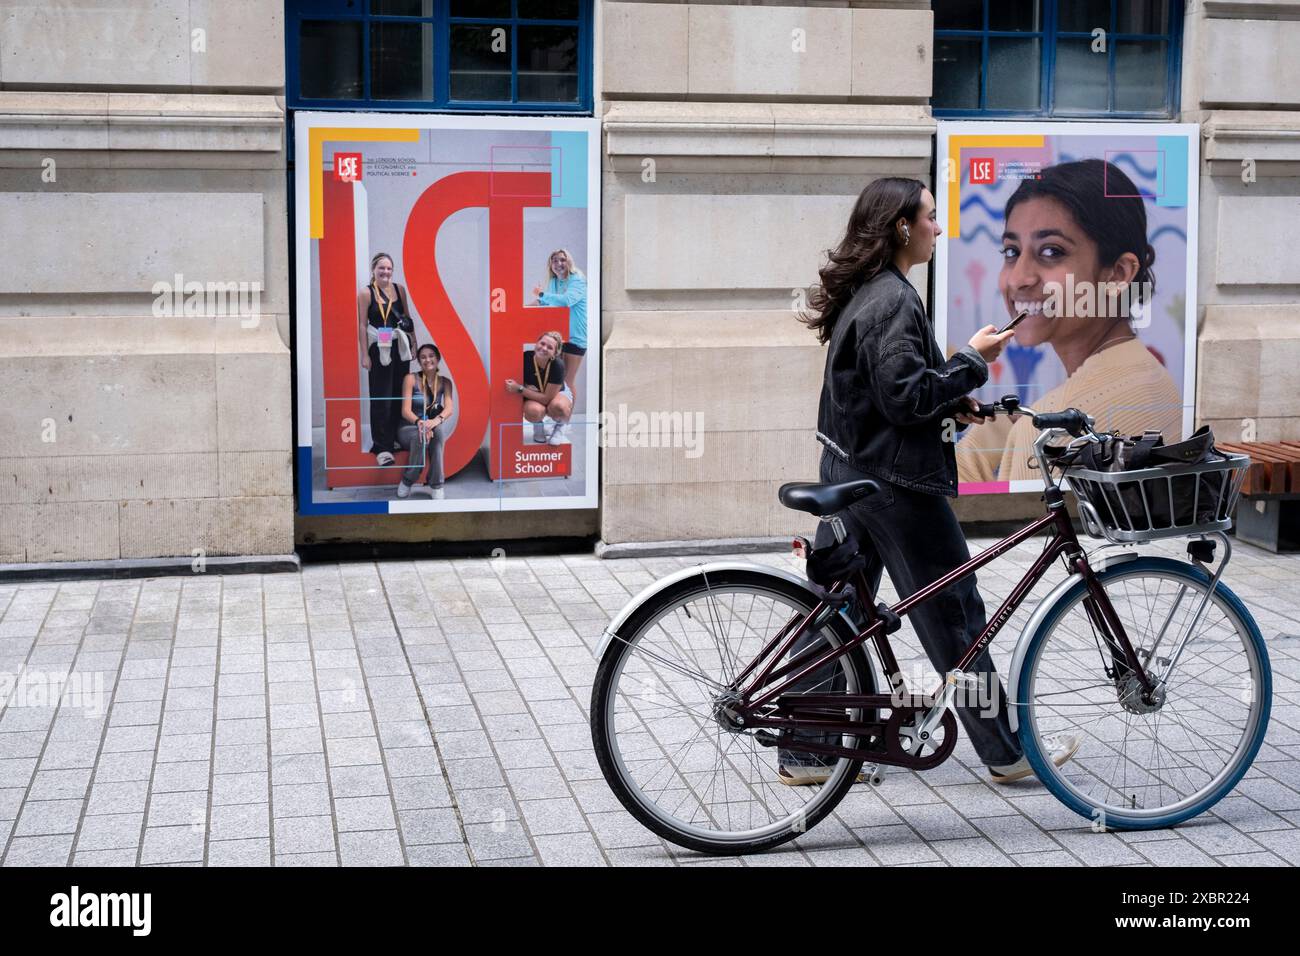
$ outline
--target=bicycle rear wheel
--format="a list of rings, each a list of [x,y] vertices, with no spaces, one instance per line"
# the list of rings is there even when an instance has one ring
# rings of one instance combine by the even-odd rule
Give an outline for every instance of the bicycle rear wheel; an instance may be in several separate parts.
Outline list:
[[[600,660],[593,688],[591,718],[594,747],[605,779],[627,810],[650,830],[681,846],[718,855],[761,851],[799,836],[830,812],[856,780],[862,761],[786,751],[783,759],[796,759],[825,778],[824,784],[784,786],[778,776],[783,751],[760,742],[753,730],[731,726],[722,711],[740,670],[796,615],[806,615],[818,602],[811,592],[793,581],[761,570],[725,569],[694,575],[652,596],[629,617]],[[866,654],[860,646],[812,674],[799,688],[805,692],[875,693],[875,684]],[[839,647],[854,634],[838,613],[801,646]],[[837,735],[823,743],[857,747],[857,737]],[[845,709],[848,718],[862,720],[862,710]]]
[[[1219,583],[1161,694],[1147,701],[1135,674],[1126,670],[1121,649],[1094,624],[1085,585],[1081,581],[1062,595],[1030,639],[1017,685],[1022,746],[1040,780],[1069,807],[1108,829],[1151,829],[1172,826],[1208,810],[1237,784],[1258,752],[1267,728],[1272,689],[1268,655],[1257,625],[1237,596]],[[1154,679],[1166,673],[1177,642],[1190,625],[1211,578],[1195,565],[1162,558],[1142,557],[1097,573],[1133,647]],[[1079,748],[1073,759],[1058,768],[1047,757],[1062,735],[1078,737]]]

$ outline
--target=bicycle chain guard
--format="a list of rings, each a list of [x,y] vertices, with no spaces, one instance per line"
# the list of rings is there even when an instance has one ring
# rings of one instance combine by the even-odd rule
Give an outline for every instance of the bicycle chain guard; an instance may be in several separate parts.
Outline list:
[[[836,718],[837,723],[820,731],[824,733],[854,734],[871,740],[879,735],[884,746],[850,749],[832,744],[795,739],[795,730],[783,728],[777,733],[771,732],[776,728],[760,730],[757,737],[762,745],[827,756],[845,757],[916,770],[932,769],[942,763],[951,755],[957,740],[958,726],[953,711],[948,708],[939,724],[944,738],[936,750],[930,741],[918,742],[929,751],[915,757],[917,747],[903,747],[904,730],[915,729],[929,712],[925,706],[897,706],[888,695],[870,695],[858,699],[863,706],[874,705],[891,711],[885,722],[837,721],[844,713],[833,708],[832,695],[817,695],[790,695],[779,700],[773,716],[787,720]],[[813,727],[801,728],[804,735],[817,732]]]
[[[903,747],[904,730],[913,729],[924,719],[928,712],[927,708],[915,707],[895,707],[891,713],[885,727],[885,738],[887,757],[883,759],[877,758],[882,762],[917,770],[931,769],[943,763],[953,751],[957,738],[957,721],[951,708],[946,710],[940,722],[944,737],[938,748],[933,748],[933,734],[930,740],[917,742],[923,747],[930,748],[928,753],[915,757],[915,749],[907,749]]]

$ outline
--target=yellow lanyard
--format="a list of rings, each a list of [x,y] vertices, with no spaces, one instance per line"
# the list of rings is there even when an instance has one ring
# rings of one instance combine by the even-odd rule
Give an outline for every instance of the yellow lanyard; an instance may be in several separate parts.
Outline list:
[[[386,329],[389,325],[389,315],[391,312],[393,304],[393,299],[385,299],[378,288],[377,284],[372,283],[372,288],[375,294],[376,303],[384,323]]]
[[[423,417],[428,419],[434,403],[434,390],[428,380],[426,373],[422,371],[420,374],[421,384],[421,392],[424,397],[424,402]]]
[[[539,392],[545,393],[549,379],[549,375],[552,365],[550,362],[547,363],[544,376],[541,370],[534,355],[533,360],[532,359]]]

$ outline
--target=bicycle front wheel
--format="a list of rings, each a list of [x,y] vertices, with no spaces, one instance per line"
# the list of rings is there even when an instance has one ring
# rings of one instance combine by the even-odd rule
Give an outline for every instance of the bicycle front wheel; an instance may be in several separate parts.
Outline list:
[[[1123,651],[1097,626],[1096,609],[1082,581],[1064,593],[1031,637],[1017,684],[1021,745],[1040,780],[1069,807],[1107,829],[1152,829],[1176,825],[1207,810],[1236,786],[1256,756],[1267,729],[1272,689],[1268,655],[1257,625],[1240,600],[1220,582],[1170,672],[1177,643],[1187,631],[1210,584],[1210,576],[1195,565],[1163,558],[1142,557],[1098,572],[1098,577],[1136,653],[1153,680],[1168,676],[1154,697],[1145,696],[1137,676],[1125,666]],[[1057,768],[1048,757],[1066,735],[1078,740],[1074,758]]]
[[[737,854],[767,849],[800,835],[829,813],[855,781],[862,761],[778,748],[749,728],[735,725],[726,712],[740,672],[792,618],[796,620],[813,609],[818,601],[804,586],[761,570],[721,569],[694,575],[651,597],[629,617],[601,659],[593,685],[591,715],[594,748],[607,783],[628,811],[650,830],[683,847],[716,854]],[[802,692],[871,694],[875,686],[867,656],[859,646],[805,678],[797,689]],[[839,647],[854,635],[838,613],[819,630],[806,635],[794,650]],[[853,748],[859,746],[856,735],[819,735],[817,743]],[[801,778],[818,781],[801,787],[785,785],[780,770],[789,761]],[[845,708],[844,717],[863,720],[863,710]]]

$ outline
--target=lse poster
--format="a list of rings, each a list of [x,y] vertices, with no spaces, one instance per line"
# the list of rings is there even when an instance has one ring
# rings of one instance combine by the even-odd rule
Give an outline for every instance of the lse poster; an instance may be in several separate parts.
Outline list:
[[[1174,442],[1190,432],[1194,413],[1197,187],[1199,128],[1193,124],[939,122],[935,203],[942,228],[935,255],[935,334],[951,355],[986,323],[1002,328],[1022,311],[1027,312],[977,397],[985,401],[1012,393],[1038,411],[1078,407],[1096,418],[1098,428],[1134,435],[1153,428]],[[989,493],[1041,490],[1041,479],[1030,461],[1037,432],[1023,415],[1014,423],[1004,417],[965,429],[957,440],[960,492]]]
[[[307,515],[592,508],[597,506],[597,439],[600,325],[598,120],[576,119],[296,112],[296,292],[299,511]]]

